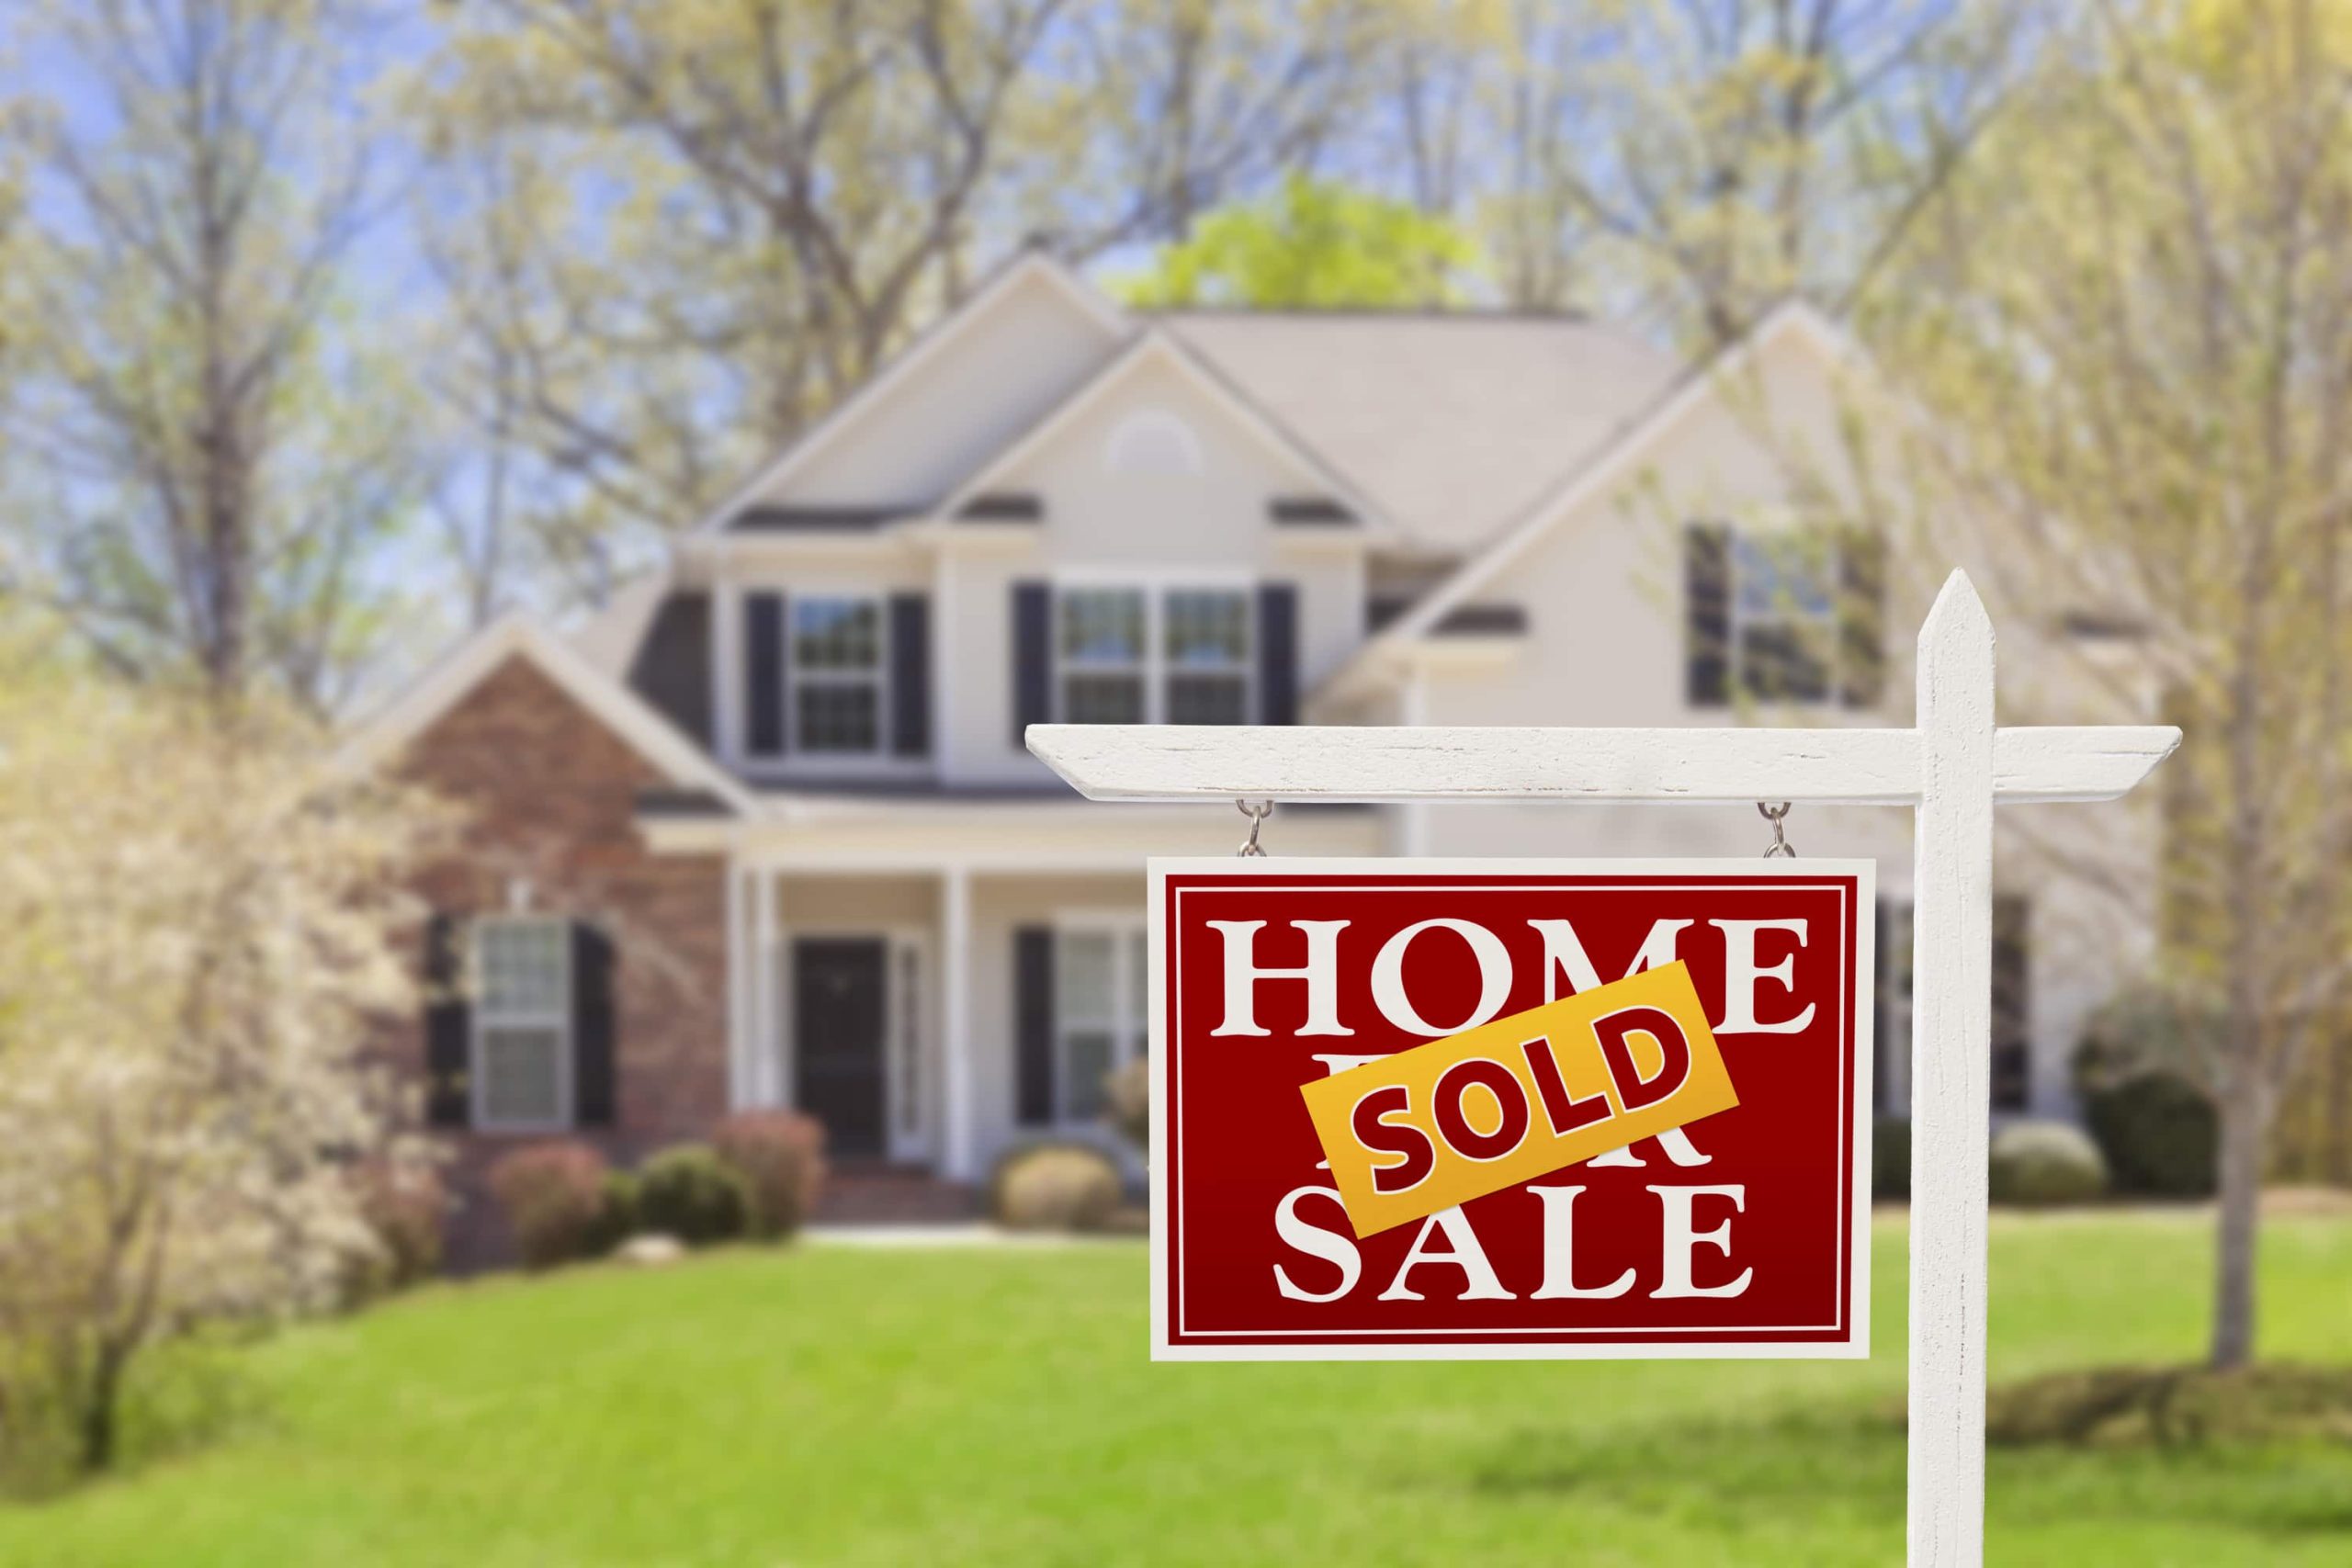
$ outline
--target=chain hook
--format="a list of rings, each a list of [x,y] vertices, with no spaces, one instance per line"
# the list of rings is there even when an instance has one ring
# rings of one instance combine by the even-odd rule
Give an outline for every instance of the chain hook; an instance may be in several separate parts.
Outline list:
[[[1254,808],[1244,799],[1236,799],[1237,809],[1251,819],[1247,840],[1237,850],[1237,856],[1243,858],[1264,858],[1267,852],[1260,842],[1261,832],[1264,822],[1272,811],[1274,803],[1270,799],[1262,800]]]
[[[1763,854],[1763,858],[1793,858],[1796,852],[1787,840],[1785,833],[1785,820],[1791,809],[1792,802],[1783,801],[1775,807],[1759,801],[1756,803],[1758,813],[1772,825],[1772,841]]]

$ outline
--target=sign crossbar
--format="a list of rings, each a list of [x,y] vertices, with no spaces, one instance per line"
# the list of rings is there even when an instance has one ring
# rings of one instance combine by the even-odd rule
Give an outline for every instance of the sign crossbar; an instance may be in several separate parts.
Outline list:
[[[1800,801],[1912,806],[1917,809],[1914,872],[1913,1154],[1909,1299],[1908,1554],[1914,1568],[1978,1568],[1983,1555],[1993,806],[2115,799],[2131,791],[2180,742],[2177,728],[2151,726],[1995,728],[1995,637],[1989,616],[1965,573],[1953,571],[1924,621],[1918,638],[1917,727],[1842,728],[1030,726],[1029,748],[1088,797],[1105,800],[1269,799],[1299,802],[1540,800],[1693,802]]]
[[[1536,799],[1725,803],[1758,800],[1917,806],[1923,796],[1923,732],[1915,728],[1295,727],[1193,727],[1054,724],[1029,727],[1028,747],[1089,798],[1102,800],[1270,799],[1295,802]],[[2172,727],[2007,727],[1993,735],[1993,794],[2001,804],[2106,801],[2129,793],[2179,741]]]

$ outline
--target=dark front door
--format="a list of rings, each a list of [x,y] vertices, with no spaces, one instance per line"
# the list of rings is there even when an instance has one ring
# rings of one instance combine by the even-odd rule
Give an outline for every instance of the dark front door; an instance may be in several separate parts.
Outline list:
[[[884,1020],[887,946],[879,938],[797,938],[793,949],[794,1040],[797,1106],[824,1123],[829,1151],[838,1156],[879,1156],[885,1150]]]

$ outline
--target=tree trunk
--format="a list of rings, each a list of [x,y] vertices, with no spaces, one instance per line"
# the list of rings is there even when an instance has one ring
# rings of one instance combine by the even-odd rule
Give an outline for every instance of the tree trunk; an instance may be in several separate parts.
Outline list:
[[[2329,1179],[2340,1185],[2352,1185],[2352,1036],[2347,1036],[2340,1012],[2333,1017],[2326,1046],[2329,1082],[2324,1169]]]
[[[2246,1365],[2253,1358],[2256,1328],[2256,1274],[2264,1121],[2260,1065],[2242,1036],[2227,1075],[2220,1111],[2219,1190],[2216,1289],[2210,1364],[2222,1371]]]
[[[101,1348],[96,1360],[79,1420],[80,1466],[85,1473],[96,1474],[109,1469],[115,1457],[118,1430],[118,1416],[124,1358],[109,1348]]]

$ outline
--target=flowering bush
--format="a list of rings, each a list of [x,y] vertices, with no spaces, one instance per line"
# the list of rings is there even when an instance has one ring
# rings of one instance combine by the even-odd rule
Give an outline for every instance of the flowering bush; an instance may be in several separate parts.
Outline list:
[[[1124,1183],[1115,1163],[1103,1152],[1090,1145],[1073,1143],[1035,1145],[1012,1152],[999,1165],[989,1185],[989,1212],[998,1224],[1015,1229],[1091,1231],[1108,1229],[1115,1223],[1124,1196]]]
[[[605,1158],[594,1147],[574,1140],[531,1145],[503,1156],[490,1170],[489,1186],[512,1235],[519,1256],[527,1267],[543,1268],[603,1254],[627,1232],[627,1219],[619,1211],[626,1200],[626,1186],[615,1183]]]
[[[401,1084],[368,1049],[372,1031],[413,1009],[415,908],[400,874],[430,845],[440,815],[428,800],[390,784],[336,774],[316,728],[256,699],[230,710],[82,682],[0,649],[0,1412],[8,1461],[39,1450],[86,1472],[114,1461],[121,1405],[148,1346],[224,1321],[252,1325],[347,1301],[352,1263],[382,1247],[354,1170],[375,1168],[401,1191],[425,1151],[402,1134]]]
[[[353,1263],[346,1292],[352,1303],[413,1285],[437,1273],[443,1257],[444,1224],[449,1209],[449,1198],[437,1172],[429,1166],[399,1167],[372,1161],[356,1169],[352,1177],[363,1222],[373,1245]]]
[[[749,1234],[761,1239],[780,1240],[795,1235],[814,1209],[826,1172],[823,1127],[813,1119],[795,1111],[745,1111],[726,1118],[713,1132],[712,1145],[719,1158],[741,1178],[749,1197]]]

